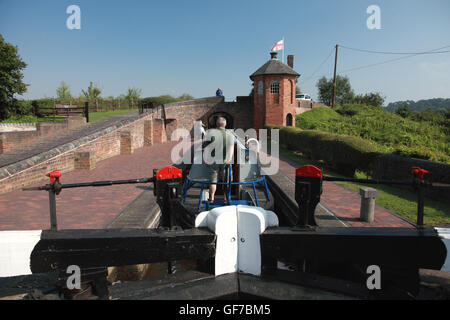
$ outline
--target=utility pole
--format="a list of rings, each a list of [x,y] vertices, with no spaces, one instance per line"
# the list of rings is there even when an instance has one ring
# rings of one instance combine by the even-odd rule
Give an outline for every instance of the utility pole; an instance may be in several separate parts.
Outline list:
[[[332,105],[332,109],[336,108],[335,107],[335,103],[336,89],[336,76],[337,64],[338,50],[338,46],[336,43],[335,58],[334,74],[333,87]]]

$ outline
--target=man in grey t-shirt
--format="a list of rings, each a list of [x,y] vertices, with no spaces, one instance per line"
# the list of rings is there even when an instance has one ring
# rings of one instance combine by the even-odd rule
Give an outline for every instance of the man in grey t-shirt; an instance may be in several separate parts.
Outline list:
[[[210,168],[210,182],[226,181],[226,166],[232,163],[234,152],[234,145],[235,139],[234,135],[226,131],[226,119],[223,117],[219,117],[216,122],[217,129],[209,130],[208,136],[210,137],[213,143],[209,144],[205,149],[206,155],[211,155],[212,159],[206,159],[206,166]],[[214,202],[215,193],[217,188],[217,184],[210,184],[209,191],[209,202]]]

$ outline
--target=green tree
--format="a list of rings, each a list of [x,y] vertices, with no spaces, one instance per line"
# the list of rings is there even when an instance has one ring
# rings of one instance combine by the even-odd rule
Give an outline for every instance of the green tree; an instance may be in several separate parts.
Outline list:
[[[98,98],[99,98],[101,94],[101,90],[97,87],[93,85],[93,82],[90,82],[90,86],[87,89],[87,91],[83,90],[82,89],[82,93],[89,102],[94,101],[96,106],[96,110],[98,113]]]
[[[299,86],[297,84],[296,89],[296,94],[301,94],[301,90]]]
[[[351,87],[348,77],[343,77],[339,75],[336,78],[336,104],[342,105],[347,104],[352,102],[354,98],[354,93]],[[333,87],[333,79],[329,79],[329,80],[323,77],[318,80],[316,86],[319,92],[319,101],[330,107],[332,103]]]
[[[179,101],[178,99],[173,97],[170,95],[163,95],[159,96],[153,97],[148,97],[141,99],[143,101],[148,103],[152,103],[155,105],[159,105],[174,102]]]
[[[125,98],[129,103],[129,105],[131,109],[134,108],[134,103],[138,101],[142,93],[142,89],[138,89],[133,87],[134,88],[128,88],[128,90],[125,96]]]
[[[396,109],[395,112],[395,114],[399,115],[404,118],[407,118],[411,116],[412,114],[412,112],[408,105],[408,104],[404,103],[406,104],[404,104]]]
[[[420,112],[415,112],[410,116],[411,120],[418,121],[425,121],[430,122],[436,125],[445,125],[447,119],[446,118],[446,113],[444,110],[440,110],[436,111],[433,109],[429,108]]]
[[[56,89],[57,97],[59,101],[64,103],[69,101],[72,99],[72,95],[71,95],[69,86],[63,81],[61,82],[61,86]]]
[[[377,92],[373,93],[374,92],[363,95],[356,95],[354,99],[354,103],[363,104],[371,106],[380,107],[383,105],[385,98],[379,93]]]
[[[181,95],[176,99],[179,99],[180,101],[193,100],[194,98],[194,97],[186,93],[185,93]]]
[[[10,117],[12,112],[14,111],[16,99],[14,97],[15,93],[21,95],[27,91],[27,85],[22,82],[23,76],[22,70],[28,65],[24,62],[23,62],[18,54],[18,48],[6,42],[2,35],[0,33],[0,118],[3,119]]]

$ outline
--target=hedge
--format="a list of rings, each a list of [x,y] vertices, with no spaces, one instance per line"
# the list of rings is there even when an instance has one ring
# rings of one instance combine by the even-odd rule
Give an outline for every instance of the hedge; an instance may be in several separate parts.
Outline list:
[[[44,117],[54,113],[49,109],[51,109],[55,107],[55,100],[52,98],[40,98],[42,99],[33,100],[32,103],[33,108],[34,112],[37,117]]]
[[[353,176],[357,169],[371,175],[373,170],[373,165],[377,152],[376,148],[369,142],[360,138],[313,130],[304,130],[293,127],[289,127],[266,125],[266,129],[280,129],[280,144],[286,145],[288,149],[301,152],[305,156],[315,161],[322,161],[328,166],[343,174]]]

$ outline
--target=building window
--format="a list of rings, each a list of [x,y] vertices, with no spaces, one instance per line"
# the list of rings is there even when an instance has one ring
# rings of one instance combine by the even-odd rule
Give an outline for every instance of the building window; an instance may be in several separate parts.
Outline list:
[[[263,95],[264,85],[263,81],[260,81],[258,82],[257,93],[261,95],[262,93]]]
[[[272,80],[270,83],[270,93],[273,94],[279,94],[279,82],[276,80]]]

